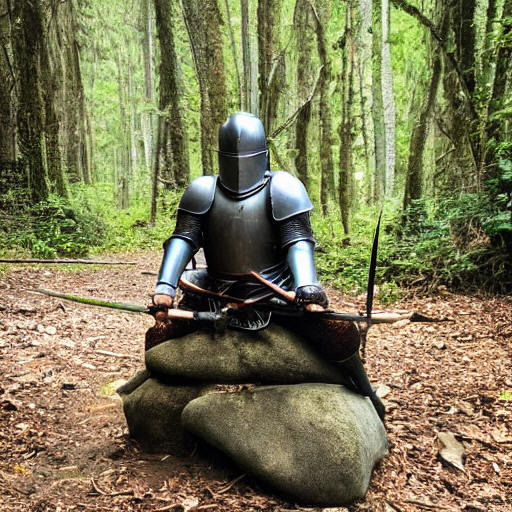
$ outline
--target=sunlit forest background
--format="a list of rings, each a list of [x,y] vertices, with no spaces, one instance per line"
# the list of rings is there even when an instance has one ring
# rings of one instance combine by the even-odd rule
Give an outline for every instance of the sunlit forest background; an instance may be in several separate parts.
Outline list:
[[[436,291],[441,285],[456,290],[506,293],[512,291],[512,0],[181,0],[0,0],[0,257],[72,257],[108,251],[155,249],[172,233],[177,202],[186,184],[195,176],[216,173],[217,130],[230,113],[241,110],[257,113],[265,124],[273,170],[285,169],[303,180],[315,205],[313,222],[317,244],[317,261],[323,280],[352,292],[364,289],[373,230],[380,210],[384,211],[379,258],[380,294],[392,298],[405,285]]]

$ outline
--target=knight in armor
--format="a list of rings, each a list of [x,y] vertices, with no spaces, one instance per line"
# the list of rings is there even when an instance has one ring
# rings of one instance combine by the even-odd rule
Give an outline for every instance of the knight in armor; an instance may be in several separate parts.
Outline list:
[[[164,310],[172,307],[181,276],[200,288],[242,299],[249,299],[270,293],[268,287],[250,277],[250,272],[256,272],[268,281],[286,290],[295,290],[295,303],[300,306],[315,304],[326,307],[328,303],[326,293],[318,280],[314,260],[315,241],[310,224],[310,212],[313,206],[302,183],[286,171],[270,171],[269,157],[263,125],[257,116],[239,111],[230,116],[219,132],[219,176],[200,176],[188,186],[179,203],[174,233],[164,244],[164,254],[153,299],[154,305]],[[384,416],[384,407],[371,386],[359,356],[360,333],[354,323],[321,319],[280,317],[273,320],[307,337],[329,359],[339,365],[349,388],[370,398],[381,418]],[[163,340],[181,336],[195,330],[195,325],[186,321],[164,321],[165,316],[156,314],[157,324],[146,338],[146,350]],[[270,321],[270,312],[257,312],[248,308],[245,313],[232,320],[236,328],[245,329],[264,328]],[[197,311],[215,307],[210,297],[185,290],[178,307]],[[198,270],[184,270],[200,247],[204,250],[207,268]]]

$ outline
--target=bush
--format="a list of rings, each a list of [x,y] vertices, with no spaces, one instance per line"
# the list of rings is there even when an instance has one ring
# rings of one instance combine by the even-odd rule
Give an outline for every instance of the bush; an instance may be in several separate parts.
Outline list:
[[[86,208],[74,208],[65,200],[56,196],[52,196],[46,201],[41,202],[31,207],[26,207],[17,212],[16,216],[10,216],[10,221],[4,224],[2,241],[6,248],[29,252],[33,257],[47,259],[59,256],[73,257],[87,255],[90,246],[101,243],[102,236],[104,229],[104,221]]]
[[[432,291],[442,284],[453,290],[507,293],[512,290],[512,262],[505,235],[512,225],[498,204],[494,204],[485,196],[474,194],[466,194],[457,199],[417,201],[403,214],[397,215],[392,225],[393,236],[396,240],[396,245],[381,264],[385,267],[384,277],[404,286],[418,286]]]

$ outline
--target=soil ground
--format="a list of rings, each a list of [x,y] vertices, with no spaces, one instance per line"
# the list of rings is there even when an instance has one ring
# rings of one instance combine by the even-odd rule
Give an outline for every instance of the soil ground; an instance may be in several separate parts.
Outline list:
[[[135,266],[7,266],[0,268],[0,498],[2,511],[154,511],[179,510],[262,511],[323,510],[286,501],[227,463],[199,450],[187,457],[144,454],[128,436],[121,403],[113,389],[142,369],[144,334],[154,321],[151,317],[86,306],[27,292],[30,288],[40,287],[123,302],[146,303],[156,278],[141,272],[157,271],[160,253],[148,252],[123,256]],[[437,297],[412,297],[392,306],[451,321],[436,323],[402,323],[372,327],[368,338],[366,365],[369,376],[385,396],[388,412],[386,423],[391,453],[376,467],[366,499],[349,507],[328,510],[403,512],[430,510],[512,512],[512,300],[508,298],[480,298],[451,294],[441,289]],[[441,433],[452,433],[464,449],[463,465],[458,468],[441,458],[439,439]],[[349,297],[329,288],[332,308],[348,310],[362,309],[363,297]]]

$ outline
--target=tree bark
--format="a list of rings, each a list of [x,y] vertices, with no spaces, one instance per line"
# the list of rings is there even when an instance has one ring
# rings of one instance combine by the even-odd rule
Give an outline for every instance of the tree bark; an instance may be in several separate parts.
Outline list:
[[[412,201],[421,199],[423,195],[423,156],[429,127],[433,113],[442,72],[442,55],[437,46],[439,45],[434,45],[434,56],[432,68],[432,73],[427,95],[424,102],[417,122],[413,127],[410,140],[408,166],[407,170],[403,204],[404,211],[410,206]],[[440,33],[446,35],[448,27],[448,17],[443,12]]]
[[[373,101],[372,106],[372,113],[374,136],[375,174],[374,197],[372,202],[378,202],[384,197],[385,187],[386,163],[385,124],[384,123],[384,111],[382,93],[382,6],[382,0],[373,0],[372,9],[372,97]]]
[[[258,36],[259,98],[260,117],[268,134],[273,130],[277,115],[280,92],[283,86],[284,58],[279,49],[279,30],[281,14],[281,0],[258,0],[257,16],[258,20]]]
[[[222,38],[220,28],[223,22],[216,0],[183,0],[183,6],[184,16],[191,45],[195,68],[201,96],[201,112],[200,119],[203,174],[215,174],[218,169],[218,162],[214,152],[218,145],[218,130],[227,118],[226,97],[226,85],[223,56]]]
[[[343,81],[342,88],[342,120],[339,127],[340,143],[340,153],[339,162],[340,168],[339,191],[339,202],[342,222],[345,234],[349,236],[350,230],[350,217],[353,198],[353,155],[352,151],[353,137],[353,92],[354,70],[354,36],[353,11],[352,0],[348,0],[347,4],[345,34],[345,45],[343,53],[342,72]]]
[[[318,4],[318,10],[312,5],[313,13],[315,22],[318,52],[323,69],[322,69],[318,86],[320,95],[319,107],[320,127],[320,146],[321,180],[320,199],[323,216],[328,215],[328,208],[329,196],[335,191],[334,174],[334,166],[332,150],[332,119],[331,104],[329,96],[329,88],[332,69],[330,56],[328,52],[324,27],[328,22],[330,15],[330,7],[328,2],[321,0]]]
[[[393,189],[395,170],[395,111],[391,59],[389,39],[390,19],[390,7],[389,0],[381,0],[382,10],[382,59],[381,64],[382,68],[381,75],[381,81],[384,119],[385,141],[385,195],[388,197],[392,195]]]
[[[7,189],[9,185],[8,181],[14,169],[16,156],[16,149],[15,112],[14,108],[15,104],[15,97],[14,92],[15,80],[10,39],[11,41],[11,29],[9,12],[10,8],[9,3],[5,0],[0,0],[0,13],[4,13],[0,18],[0,179],[3,181],[0,184],[0,190]],[[5,178],[6,182],[2,183]]]
[[[32,201],[37,202],[47,199],[50,191],[48,177],[46,153],[44,101],[42,91],[41,64],[41,55],[46,49],[42,11],[39,0],[17,0],[13,6],[14,19],[20,20],[13,30],[13,51],[17,68],[18,84],[18,128],[21,162],[20,169],[26,171],[28,178],[28,185]]]
[[[144,156],[146,169],[150,170],[152,165],[153,145],[153,117],[151,111],[153,107],[153,91],[154,87],[153,68],[154,51],[153,30],[153,19],[151,7],[151,0],[142,0],[142,26],[143,39],[142,43],[144,70],[144,92],[145,108],[141,115],[141,125],[144,150]]]
[[[248,0],[241,0],[240,4],[241,14],[241,35],[242,53],[243,65],[242,88],[242,111],[252,112],[251,98],[252,96],[252,80],[251,57],[251,49],[249,29],[249,9]]]
[[[190,175],[188,140],[184,111],[181,98],[183,90],[175,43],[175,27],[174,18],[176,14],[170,2],[163,0],[154,0],[157,30],[160,49],[160,91],[159,108],[161,117],[158,124],[159,133],[154,166],[158,166],[158,172],[175,182],[177,186],[182,187],[188,183]]]
[[[225,0],[225,5],[228,28],[230,38],[232,59],[235,73],[235,77],[237,85],[238,97],[238,109],[242,109],[242,82],[240,74],[239,59],[238,57],[237,46],[235,39],[233,26],[231,17],[231,13],[229,4],[229,0]]]
[[[308,0],[296,0],[294,16],[294,28],[297,45],[297,73],[296,77],[298,98],[306,98],[310,91],[313,81],[311,74],[312,64],[312,49],[310,29],[312,14],[311,6]],[[297,118],[295,126],[295,145],[297,152],[295,159],[295,165],[298,177],[309,191],[308,156],[308,130],[311,118],[311,105],[309,102],[300,112]]]

